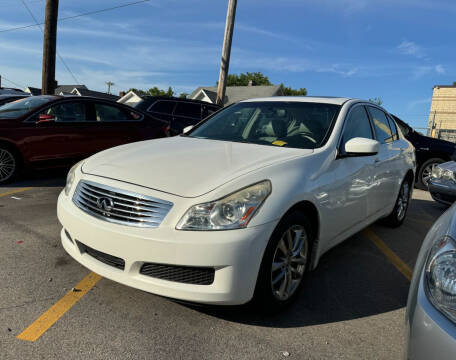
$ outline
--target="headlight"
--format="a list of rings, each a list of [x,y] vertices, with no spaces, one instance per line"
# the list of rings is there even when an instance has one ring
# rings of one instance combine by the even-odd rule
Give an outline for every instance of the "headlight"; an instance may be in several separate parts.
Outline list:
[[[455,182],[456,184],[456,177],[453,171],[447,169],[443,169],[437,165],[433,167],[431,175],[433,179],[440,179],[446,181]]]
[[[216,201],[207,203],[199,204],[191,207],[180,220],[176,228],[179,230],[218,230],[237,229],[246,227],[249,222],[261,205],[271,192],[271,185],[270,181],[266,180],[250,186]]]
[[[438,166],[434,166],[432,169],[432,173],[431,174],[432,178],[439,179],[441,178],[443,174],[443,170]]]
[[[80,161],[72,167],[69,171],[67,176],[65,190],[65,194],[68,196],[71,190],[75,178],[75,174],[76,168],[83,162],[81,161]]]
[[[447,236],[440,240],[432,247],[427,260],[425,273],[426,291],[428,297],[435,307],[439,310],[451,320],[456,323],[456,243],[451,237]]]

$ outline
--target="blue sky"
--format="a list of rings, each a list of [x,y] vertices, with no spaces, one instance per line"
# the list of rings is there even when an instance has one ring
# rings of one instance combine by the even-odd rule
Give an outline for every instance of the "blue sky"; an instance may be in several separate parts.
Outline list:
[[[450,84],[456,80],[456,71],[454,59],[456,55],[454,19],[456,15],[456,0],[238,0],[230,69],[230,73],[262,71],[275,84],[284,83],[295,88],[306,87],[309,95],[330,95],[366,98],[381,97],[385,108],[401,117],[415,127],[426,127],[433,87],[437,84]],[[218,76],[227,0],[153,0],[149,2],[112,11],[60,22],[58,34],[58,50],[78,80],[92,89],[106,91],[105,80],[114,81],[113,93],[130,88],[172,87],[178,92],[190,92],[200,85],[215,85]],[[3,86],[12,86],[5,78],[23,86],[41,86],[42,34],[37,27],[0,33],[0,73],[4,78]],[[33,20],[20,0],[0,0],[0,31],[11,27],[32,24]],[[59,16],[64,17],[126,3],[132,0],[61,0]],[[24,0],[40,22],[44,19],[45,0]],[[75,82],[58,58],[56,76],[60,84],[71,84]]]

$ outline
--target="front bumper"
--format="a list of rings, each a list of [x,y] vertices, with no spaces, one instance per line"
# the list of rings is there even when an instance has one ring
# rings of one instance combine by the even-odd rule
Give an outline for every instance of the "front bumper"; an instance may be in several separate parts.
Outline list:
[[[428,188],[431,195],[434,200],[441,203],[448,205],[452,205],[456,199],[456,185],[452,186],[434,181],[430,179]]]
[[[407,335],[407,342],[406,347],[408,360],[425,360],[432,359],[447,360],[452,360],[456,359],[456,326],[440,312],[434,306],[428,299],[423,288],[423,277],[421,276],[420,283],[416,295],[416,302],[413,309],[410,309],[410,318],[406,319]]]
[[[59,196],[57,210],[59,220],[63,227],[61,234],[62,245],[71,256],[87,268],[107,278],[126,285],[159,295],[187,301],[209,304],[244,304],[252,298],[263,254],[269,239],[278,221],[244,229],[224,231],[179,231],[165,222],[156,229],[137,228],[109,223],[94,217],[81,210],[63,192]],[[209,267],[215,269],[214,282],[209,285],[197,285],[165,280],[140,274],[140,268],[145,263],[152,263],[193,267]],[[97,251],[123,259],[125,263],[124,270],[103,263],[85,252],[81,252],[75,242],[76,240]]]

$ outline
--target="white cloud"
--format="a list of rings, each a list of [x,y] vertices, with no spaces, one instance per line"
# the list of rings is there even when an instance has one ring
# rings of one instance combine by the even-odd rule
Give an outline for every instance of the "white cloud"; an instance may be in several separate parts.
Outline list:
[[[433,98],[428,97],[423,99],[419,99],[413,100],[408,102],[407,107],[407,108],[409,111],[414,109],[415,108],[420,105],[430,104],[432,99]]]
[[[423,66],[417,66],[412,69],[412,76],[414,79],[418,79],[426,75],[434,74],[438,74],[440,75],[445,73],[445,68],[440,64],[433,66],[429,65]]]
[[[412,41],[403,40],[397,47],[397,49],[401,54],[415,56],[413,57],[419,58],[423,58],[425,57],[425,53],[421,46]]]
[[[439,64],[435,66],[435,71],[440,74],[445,74],[446,71],[444,67],[440,64]]]

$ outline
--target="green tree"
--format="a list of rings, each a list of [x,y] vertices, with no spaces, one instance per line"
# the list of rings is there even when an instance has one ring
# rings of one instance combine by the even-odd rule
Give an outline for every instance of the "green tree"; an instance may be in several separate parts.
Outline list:
[[[306,96],[307,94],[307,90],[306,88],[294,89],[293,88],[284,86],[283,82],[281,85],[280,84],[284,96]]]
[[[182,93],[178,96],[181,98],[187,99],[185,98],[187,98],[189,94],[184,92],[185,93]]]
[[[227,78],[227,86],[248,86],[251,81],[251,86],[258,86],[265,85],[269,86],[274,85],[267,76],[260,72],[246,72],[248,73],[234,74],[229,74]],[[284,96],[303,96],[307,95],[307,88],[294,89],[290,87],[286,87],[282,82],[281,87]]]
[[[454,81],[453,84],[453,86],[456,86],[456,81]]]
[[[238,75],[236,74],[229,74],[227,78],[227,86],[248,86],[251,80],[253,86],[269,85],[274,85],[270,81],[268,77],[264,75],[260,72],[252,72],[254,73],[247,72],[246,74],[242,73]]]
[[[133,91],[139,95],[161,96],[164,96],[171,97],[175,95],[175,93],[172,88],[173,87],[168,87],[168,90],[162,90],[155,86],[155,87],[148,89],[150,90],[144,90],[132,88],[128,91]]]
[[[370,98],[369,101],[380,106],[384,103],[383,102],[381,98],[376,97],[374,98]]]

